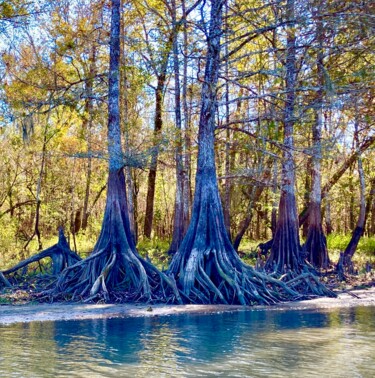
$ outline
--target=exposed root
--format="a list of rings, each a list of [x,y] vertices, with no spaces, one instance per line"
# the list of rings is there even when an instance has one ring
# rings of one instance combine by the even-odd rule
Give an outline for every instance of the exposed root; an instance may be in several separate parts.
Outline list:
[[[13,267],[2,272],[0,272],[0,280],[4,282],[1,277],[2,276],[8,283],[10,286],[10,283],[14,283],[16,280],[15,274],[22,269],[22,275],[25,275],[25,272],[30,264],[38,262],[40,270],[42,270],[41,260],[46,258],[50,258],[52,262],[50,271],[45,271],[44,274],[49,274],[53,276],[57,276],[62,270],[71,265],[82,259],[78,255],[70,250],[69,246],[67,242],[62,229],[59,229],[59,238],[58,243],[45,250],[22,261]],[[5,276],[9,276],[9,280],[6,279]]]
[[[107,302],[125,302],[129,301],[134,302],[140,301],[151,302],[159,302],[182,303],[182,301],[173,278],[169,277],[141,257],[136,251],[129,250],[114,250],[110,253],[105,249],[74,265],[67,268],[61,275],[58,280],[56,287],[50,294],[54,298],[67,298],[73,300],[77,300],[94,301],[103,300]]]
[[[178,287],[183,295],[184,302],[208,304],[209,303],[253,305],[258,304],[272,305],[282,301],[292,301],[326,295],[331,296],[335,295],[322,284],[313,272],[308,271],[308,267],[298,275],[289,271],[282,276],[276,272],[269,274],[263,271],[259,271],[241,261],[231,244],[219,217],[214,202],[208,198],[205,208],[201,208],[198,219],[192,220],[197,222],[197,227],[191,226],[180,248],[174,257],[169,269],[169,273],[175,276]]]
[[[340,256],[336,266],[336,272],[338,277],[340,281],[345,281],[349,279],[347,278],[356,273],[353,262],[352,261],[351,256],[347,255],[346,256],[344,252],[340,252]]]
[[[75,300],[116,302],[137,301],[154,302],[183,303],[173,277],[169,277],[139,255],[136,249],[130,233],[129,222],[127,215],[123,171],[111,172],[108,183],[107,204],[100,236],[92,254],[87,258],[65,269],[59,277],[55,288],[47,294],[54,298]]]
[[[283,301],[291,301],[312,298],[318,296],[336,296],[333,292],[326,288],[313,273],[305,272],[298,275],[287,274],[279,279],[258,271],[239,260],[235,261],[228,259],[225,252],[212,250],[209,254],[206,250],[205,258],[201,259],[195,257],[189,261],[189,268],[184,272],[182,268],[178,283],[185,299],[192,303],[212,304],[216,303],[225,304],[238,304],[247,305],[260,304],[271,305]]]
[[[177,284],[185,302],[206,304],[210,303],[251,305],[256,304],[272,305],[282,301],[291,301],[310,298],[318,296],[336,296],[333,292],[326,288],[319,280],[315,271],[299,261],[293,261],[292,265],[298,265],[299,270],[293,271],[287,268],[282,276],[276,268],[274,272],[257,270],[243,262],[235,251],[226,233],[220,207],[220,200],[216,196],[215,191],[210,192],[206,187],[201,193],[201,203],[194,213],[191,224],[184,240],[174,257],[168,271],[175,276]],[[288,262],[287,258],[282,262]]]
[[[11,287],[11,285],[9,281],[7,279],[3,274],[4,273],[0,272],[0,287],[3,286],[7,287]]]

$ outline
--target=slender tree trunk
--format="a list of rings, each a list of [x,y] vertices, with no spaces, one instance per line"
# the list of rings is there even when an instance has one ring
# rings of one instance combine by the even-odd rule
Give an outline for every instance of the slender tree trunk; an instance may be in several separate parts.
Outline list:
[[[138,203],[139,187],[139,183],[137,177],[135,173],[135,170],[133,170],[132,174],[133,194],[133,200],[134,212],[133,210],[134,220],[135,234],[138,239],[139,231],[138,216],[139,212],[138,207],[139,209]]]
[[[307,208],[309,207],[312,188],[312,176],[313,174],[312,169],[313,171],[312,162],[312,157],[307,157],[306,162],[305,178],[304,193],[304,199],[305,207]],[[307,220],[302,226],[302,237],[307,238],[309,223]]]
[[[43,248],[42,245],[40,229],[39,228],[40,218],[41,196],[42,185],[43,177],[45,174],[46,157],[48,140],[47,135],[49,119],[47,116],[46,124],[44,130],[41,165],[38,178],[35,198],[36,202],[35,217],[34,231],[32,235],[28,240],[24,246],[25,250],[35,235],[37,237],[38,245],[38,249],[40,252]]]
[[[86,94],[87,96],[85,104],[85,119],[84,126],[87,139],[88,158],[87,165],[86,181],[85,194],[83,206],[82,223],[82,229],[84,230],[87,228],[89,215],[88,206],[89,208],[89,200],[91,187],[92,165],[92,140],[93,118],[93,81],[95,77],[96,73],[96,47],[94,43],[91,51],[89,77],[86,83]]]
[[[375,177],[373,177],[370,182],[370,192],[367,198],[366,207],[366,219],[365,224],[368,223],[368,228],[367,226],[368,233],[367,231],[368,236],[373,236],[375,233]],[[367,222],[367,220],[369,219],[371,221]]]
[[[349,188],[349,206],[348,217],[348,221],[350,232],[353,232],[356,222],[355,223],[354,204],[355,200],[354,196],[355,188],[354,190],[353,180],[354,166],[350,167],[348,184]]]
[[[294,16],[294,0],[287,0],[287,17],[289,24],[287,31],[286,66],[286,99],[284,113],[284,152],[282,168],[281,194],[279,206],[278,219],[275,235],[271,249],[271,253],[266,264],[266,269],[271,271],[284,272],[288,270],[299,271],[301,264],[300,247],[297,210],[295,194],[295,187],[294,140],[293,133],[295,118],[294,113],[296,85],[296,44]]]
[[[246,214],[246,218],[241,221],[239,229],[236,235],[234,240],[233,245],[236,251],[238,251],[239,246],[243,237],[248,229],[251,223],[253,216],[253,212],[254,204],[256,203],[260,196],[262,188],[260,187],[252,186],[250,193],[248,207],[247,205]]]
[[[272,188],[273,201],[272,205],[271,222],[272,238],[274,238],[276,230],[277,224],[277,214],[278,204],[277,200],[278,182],[278,170],[279,172],[278,166],[278,162],[279,161],[275,160],[273,165],[273,169],[272,174],[273,175],[272,180],[273,183]]]
[[[332,234],[333,230],[331,216],[331,212],[330,195],[328,194],[326,195],[325,212],[325,221],[326,231],[326,235],[328,235]]]
[[[330,178],[327,183],[323,186],[322,191],[322,198],[323,200],[332,188],[340,179],[343,175],[358,159],[362,154],[364,152],[374,144],[375,140],[375,134],[367,137],[357,149],[348,157],[340,167],[334,174],[330,176]],[[302,225],[308,218],[308,208],[304,208],[299,215],[299,224]]]
[[[225,178],[226,176],[224,187],[224,222],[229,236],[231,239],[231,222],[230,215],[231,193],[231,179],[227,177],[230,175],[230,160],[231,156],[230,152],[231,138],[231,133],[229,129],[226,130],[225,153]],[[229,100],[229,64],[228,59],[225,62],[225,74],[226,78],[225,87],[225,99],[226,103],[225,110],[226,124],[229,124],[230,119]],[[225,55],[228,55],[228,31],[226,31]],[[225,10],[225,19],[228,20],[228,6],[226,3]],[[225,23],[225,28],[228,29],[227,21]]]
[[[263,228],[262,239],[267,239],[268,235],[268,231],[269,217],[268,209],[266,206],[263,212],[263,220],[264,220],[263,224]],[[269,203],[269,192],[267,189],[265,192],[265,196],[264,203],[267,204]]]
[[[224,187],[224,221],[226,229],[230,238],[231,238],[231,219],[230,215],[231,205],[231,179],[227,177],[230,176],[231,158],[230,147],[231,143],[231,139],[230,130],[226,130],[225,154],[225,178],[226,176]],[[229,113],[227,116],[227,124],[229,121]]]
[[[314,265],[320,268],[327,268],[329,263],[327,244],[322,225],[321,202],[321,171],[322,149],[321,141],[322,137],[323,115],[323,89],[324,85],[323,48],[323,24],[320,18],[317,22],[317,29],[316,33],[319,46],[318,45],[317,62],[318,90],[315,108],[315,122],[313,123],[312,132],[313,143],[312,148],[312,187],[309,204],[309,214],[307,235],[306,248],[308,260]],[[320,6],[318,9],[318,17],[320,17]]]
[[[188,106],[188,58],[189,54],[188,47],[188,30],[187,23],[186,4],[185,0],[182,0],[182,8],[184,25],[183,32],[183,70],[182,93],[183,119],[184,123],[184,179],[183,188],[184,186],[183,199],[184,219],[185,223],[184,227],[186,231],[189,224],[192,194],[191,181],[191,135],[190,137],[191,129],[191,107]]]
[[[173,43],[173,60],[175,88],[175,111],[176,133],[176,146],[175,150],[176,170],[176,187],[174,213],[173,230],[173,234],[171,244],[168,253],[173,254],[177,251],[186,233],[187,227],[187,222],[184,218],[188,212],[183,208],[188,204],[184,200],[186,197],[184,192],[188,189],[184,187],[186,172],[184,168],[183,153],[181,103],[180,74],[180,65],[178,53],[178,31],[176,15],[176,4],[175,0],[171,0],[172,12],[172,19],[174,32]]]
[[[154,205],[155,189],[157,169],[159,150],[158,143],[160,143],[160,137],[163,124],[162,113],[164,95],[164,91],[166,80],[166,72],[167,66],[165,66],[165,70],[158,75],[157,80],[157,86],[155,92],[155,108],[154,131],[154,143],[153,147],[154,149],[152,153],[148,178],[147,190],[146,205],[144,229],[144,236],[151,239],[152,225],[153,227]]]
[[[126,52],[124,47],[124,43],[122,42],[121,64],[123,68],[120,73],[121,77],[122,90],[120,92],[120,102],[122,111],[121,116],[122,119],[125,143],[125,149],[128,151],[130,147],[130,131],[129,112],[128,87],[128,83],[126,59]],[[128,164],[124,168],[126,190],[129,215],[130,228],[133,239],[136,245],[138,237],[135,219],[134,194],[133,183],[131,172],[131,168]],[[122,32],[125,37],[126,30],[125,23],[123,23]]]
[[[259,200],[264,190],[264,186],[258,186],[254,185],[249,192],[249,197],[248,195],[249,202],[246,211],[246,217],[241,221],[239,229],[234,239],[233,245],[236,251],[238,251],[239,246],[243,237],[248,229],[251,223],[253,216],[254,206]],[[272,160],[270,159],[266,166],[266,167],[263,173],[261,181],[266,181],[270,178],[271,172],[271,168]]]
[[[353,231],[351,240],[350,241],[344,252],[344,265],[349,268],[352,264],[352,259],[355,252],[357,248],[359,242],[364,232],[366,213],[365,188],[365,177],[361,157],[359,157],[357,161],[358,167],[358,171],[360,187],[360,206],[359,217],[356,226]],[[355,108],[356,113],[355,130],[355,135],[356,147],[357,149],[359,144],[358,139],[358,132],[359,124],[358,117],[359,117],[357,104]]]

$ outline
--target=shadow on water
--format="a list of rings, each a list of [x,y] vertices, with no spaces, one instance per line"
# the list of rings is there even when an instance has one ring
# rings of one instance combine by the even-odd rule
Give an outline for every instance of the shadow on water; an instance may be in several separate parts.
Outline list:
[[[375,377],[375,307],[360,307],[342,310],[332,310],[323,312],[311,311],[256,311],[203,315],[185,315],[142,318],[108,319],[77,321],[40,322],[0,326],[0,377],[16,376],[103,377],[216,376],[234,377],[238,376],[265,377],[321,376],[340,377]]]

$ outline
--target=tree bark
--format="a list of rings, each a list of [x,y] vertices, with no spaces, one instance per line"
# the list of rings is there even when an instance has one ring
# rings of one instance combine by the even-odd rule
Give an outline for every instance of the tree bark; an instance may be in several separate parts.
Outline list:
[[[295,194],[295,189],[294,138],[293,133],[295,118],[294,114],[296,85],[296,44],[294,16],[294,0],[287,0],[286,10],[288,22],[287,35],[286,58],[286,98],[284,112],[284,153],[282,166],[281,195],[279,204],[278,219],[270,255],[266,263],[266,269],[270,271],[275,271],[281,273],[290,270],[295,271],[299,271],[301,266],[301,260],[297,210]]]
[[[375,233],[375,177],[373,177],[370,182],[370,192],[368,195],[366,203],[366,217],[365,224],[368,224],[367,228],[367,232],[368,236],[373,236]],[[371,220],[367,223],[368,218],[369,219]]]
[[[173,40],[173,57],[175,101],[176,142],[175,154],[176,166],[176,187],[174,213],[173,230],[172,240],[168,252],[171,255],[177,251],[186,233],[187,227],[187,219],[185,218],[188,211],[183,207],[188,205],[184,199],[186,198],[185,191],[189,188],[185,188],[184,185],[187,181],[185,177],[187,171],[184,169],[183,152],[182,127],[181,104],[180,73],[180,65],[178,53],[178,29],[176,11],[176,4],[175,0],[171,0],[172,14],[172,20],[174,33]]]
[[[184,168],[185,170],[183,188],[184,186],[183,199],[184,204],[183,207],[184,211],[185,229],[186,231],[189,224],[192,198],[191,179],[191,107],[188,106],[188,58],[189,54],[188,47],[188,33],[187,18],[186,1],[182,0],[182,8],[184,25],[183,32],[183,70],[182,93],[183,119],[184,125]]]
[[[308,260],[315,266],[321,268],[327,268],[329,264],[327,245],[326,238],[324,234],[322,223],[321,204],[321,171],[322,149],[321,141],[322,137],[323,115],[323,94],[324,82],[323,41],[324,37],[323,24],[320,18],[320,7],[318,7],[318,17],[316,33],[316,37],[318,42],[317,63],[317,76],[319,89],[317,93],[315,108],[315,119],[312,128],[312,189],[310,194],[309,209],[309,214],[306,245],[307,256]]]
[[[358,165],[358,172],[360,187],[360,208],[358,220],[356,226],[353,231],[351,239],[349,243],[344,252],[344,266],[350,270],[351,270],[352,262],[353,255],[354,255],[361,237],[362,237],[364,231],[366,216],[365,186],[365,177],[361,157],[358,157],[357,163]],[[359,124],[358,118],[359,116],[357,103],[355,109],[356,114],[355,127],[355,138],[357,149],[358,147],[358,132]]]
[[[122,51],[121,58],[121,64],[123,68],[120,72],[121,82],[120,101],[122,114],[120,113],[123,127],[125,143],[125,149],[129,151],[130,143],[130,132],[129,109],[128,90],[127,92],[128,82],[126,52],[124,46],[124,37],[120,46]],[[124,167],[125,173],[125,180],[130,226],[131,233],[135,244],[137,244],[138,236],[135,214],[134,184],[133,183],[131,168],[128,164]],[[125,38],[126,28],[124,21],[122,27],[122,32]]]
[[[272,188],[272,192],[273,200],[272,204],[271,221],[272,238],[274,238],[277,226],[277,201],[278,181],[278,170],[279,172],[278,166],[278,162],[275,158],[274,164],[273,162],[272,181],[273,183]]]
[[[38,249],[40,252],[43,248],[41,239],[41,235],[39,227],[40,219],[41,196],[42,186],[43,177],[45,173],[46,158],[47,148],[47,144],[49,140],[47,136],[48,125],[49,121],[49,116],[47,116],[46,124],[44,130],[43,140],[42,155],[41,165],[38,178],[35,199],[36,203],[34,231],[32,235],[25,244],[23,248],[25,250],[34,237],[37,236],[38,245]]]
[[[347,217],[348,215],[349,232],[353,232],[354,229],[356,224],[355,220],[354,207],[355,198],[354,197],[354,189],[353,180],[354,166],[351,166],[349,172],[348,184],[349,194],[348,192],[349,198],[349,209]],[[347,230],[345,230],[346,234]]]
[[[306,208],[308,208],[310,204],[310,200],[312,188],[312,181],[313,171],[312,162],[313,158],[309,156],[308,156],[306,160],[305,180],[304,191],[304,204]],[[302,234],[303,238],[307,238],[309,223],[307,220],[302,226]]]
[[[159,151],[159,147],[161,132],[163,124],[162,111],[163,109],[164,93],[167,77],[168,62],[171,51],[173,48],[173,41],[174,31],[172,30],[166,43],[166,50],[163,54],[163,59],[158,73],[157,74],[157,85],[155,91],[155,105],[154,128],[154,134],[153,149],[151,157],[150,168],[148,178],[145,216],[144,227],[144,236],[147,238],[151,238],[153,224],[155,188]]]
[[[85,104],[85,119],[84,126],[86,134],[87,140],[88,157],[87,164],[86,182],[84,202],[83,205],[82,224],[81,227],[84,231],[87,228],[89,215],[89,200],[91,187],[92,165],[92,139],[93,117],[93,83],[96,73],[96,47],[94,43],[91,50],[89,77],[86,82],[86,94],[87,98]]]
[[[228,177],[230,174],[230,160],[231,156],[230,152],[231,138],[231,132],[228,128],[226,131],[225,152],[225,177],[226,177],[224,185],[224,222],[229,236],[231,239],[231,221],[230,217],[231,193],[231,181]],[[229,124],[230,120],[229,99],[229,62],[226,58],[225,65],[225,74],[226,78],[225,87],[225,99],[226,103],[225,110],[226,124]],[[229,55],[228,54],[228,33],[225,33],[226,38],[225,42],[225,56]],[[225,19],[228,20],[228,4],[226,4],[225,9]],[[225,23],[225,28],[228,29],[227,20]]]

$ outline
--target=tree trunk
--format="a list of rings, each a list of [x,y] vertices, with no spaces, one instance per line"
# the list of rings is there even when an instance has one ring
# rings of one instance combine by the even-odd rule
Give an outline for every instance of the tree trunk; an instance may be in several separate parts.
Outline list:
[[[183,32],[183,46],[184,51],[183,58],[183,70],[182,93],[183,119],[184,123],[184,171],[185,169],[183,188],[184,186],[183,198],[184,206],[183,204],[185,225],[184,226],[186,232],[189,223],[192,194],[191,183],[191,135],[190,137],[191,129],[191,107],[188,106],[188,59],[189,55],[188,48],[188,39],[187,16],[186,4],[185,0],[182,0],[182,8],[184,25]]]
[[[211,17],[207,40],[208,48],[204,78],[201,97],[201,109],[198,136],[198,156],[195,191],[191,221],[186,235],[179,249],[172,259],[168,272],[176,278],[177,285],[186,301],[197,303],[238,303],[243,304],[262,303],[271,304],[287,298],[293,298],[297,293],[281,281],[277,280],[255,270],[241,261],[230,242],[224,223],[223,210],[220,199],[216,173],[214,145],[214,138],[216,102],[216,88],[218,79],[220,60],[220,41],[222,17],[222,10],[225,0],[211,0]]]
[[[178,249],[186,233],[187,227],[187,221],[185,217],[188,212],[183,207],[188,205],[184,199],[186,197],[184,193],[188,188],[183,187],[187,180],[185,179],[186,172],[184,168],[183,154],[181,104],[180,76],[180,72],[178,52],[178,30],[176,16],[176,5],[175,0],[171,0],[172,10],[172,18],[174,34],[173,41],[173,62],[174,70],[175,92],[175,111],[176,133],[176,146],[175,150],[176,168],[176,187],[174,213],[173,230],[172,240],[167,254],[174,254]]]
[[[350,167],[348,183],[349,195],[349,206],[348,217],[348,221],[350,232],[354,231],[355,225],[354,203],[355,201],[354,195],[355,189],[353,184],[353,180],[354,166]]]
[[[310,195],[309,208],[309,214],[306,245],[307,257],[310,262],[315,266],[321,268],[328,268],[329,262],[326,239],[322,225],[321,202],[321,171],[322,149],[321,140],[322,136],[323,116],[323,93],[324,83],[323,50],[323,25],[321,20],[319,19],[317,24],[317,28],[316,32],[318,44],[317,63],[317,73],[319,90],[318,90],[315,108],[315,121],[312,127],[312,137],[313,141],[312,150],[312,189]],[[320,13],[320,6],[317,11]]]
[[[226,176],[224,187],[224,222],[229,236],[231,239],[231,222],[230,215],[231,193],[231,179],[227,177],[230,175],[230,160],[231,156],[230,152],[231,138],[231,132],[228,128],[226,131],[225,152],[225,178]],[[228,125],[230,120],[229,99],[229,62],[226,58],[225,65],[225,74],[226,78],[225,87],[225,99],[226,103],[225,110],[226,124]],[[228,29],[227,21],[228,19],[228,7],[226,4],[225,9],[225,28]],[[228,56],[228,33],[226,33],[225,48],[225,55]]]
[[[325,199],[325,221],[326,231],[326,235],[328,235],[332,234],[333,230],[332,226],[331,215],[330,196],[328,192]]]
[[[236,251],[238,251],[239,246],[244,235],[251,223],[253,216],[253,210],[254,206],[259,200],[263,192],[265,187],[257,185],[253,185],[249,191],[249,195],[248,196],[249,202],[247,206],[246,213],[246,217],[241,221],[239,229],[234,239],[233,245]],[[273,159],[271,157],[266,164],[264,171],[262,172],[262,176],[260,180],[261,181],[265,182],[270,179]]]
[[[129,112],[128,87],[128,83],[126,53],[124,46],[124,38],[121,45],[122,52],[121,57],[121,64],[123,68],[120,73],[121,80],[120,101],[121,107],[121,111],[120,116],[121,116],[124,133],[125,143],[125,149],[129,151],[130,143],[130,131]],[[124,168],[126,190],[129,216],[130,228],[133,239],[136,245],[138,237],[135,216],[134,193],[134,188],[132,176],[131,172],[131,168],[128,164]],[[125,37],[126,28],[125,23],[123,23],[122,32]]]
[[[253,186],[250,192],[250,196],[248,205],[246,209],[246,215],[245,219],[242,220],[239,226],[239,229],[236,235],[233,243],[233,247],[234,247],[237,252],[239,247],[239,246],[245,233],[248,229],[251,223],[253,216],[253,209],[254,205],[257,201],[260,196],[261,192],[263,188],[259,187]]]
[[[72,295],[72,299],[86,297],[93,299],[99,297],[112,301],[139,300],[151,301],[156,300],[167,300],[181,302],[180,296],[173,280],[160,272],[147,261],[140,257],[136,249],[130,229],[123,164],[123,155],[121,141],[119,98],[119,92],[120,22],[120,0],[111,0],[112,6],[110,44],[109,91],[108,102],[108,141],[109,171],[106,206],[100,235],[92,253],[89,257],[65,269],[57,282],[55,295],[59,296],[68,294]]]
[[[160,137],[163,123],[162,116],[162,112],[164,93],[166,78],[166,70],[157,77],[157,86],[155,92],[155,108],[154,131],[154,143],[151,157],[150,168],[148,178],[147,190],[146,205],[144,229],[144,237],[151,238],[152,227],[153,223],[155,190],[157,167],[159,150],[158,143],[160,143]]]
[[[323,200],[332,188],[339,180],[347,170],[349,168],[355,163],[362,154],[364,152],[375,143],[375,135],[371,135],[365,139],[362,143],[343,163],[340,167],[334,174],[330,176],[330,178],[327,183],[323,186],[322,191],[322,198]],[[308,218],[308,208],[304,208],[299,215],[299,225],[301,226]]]
[[[92,139],[93,117],[93,81],[95,77],[96,73],[96,47],[93,43],[90,60],[89,78],[86,82],[86,94],[87,98],[85,104],[85,119],[84,126],[86,134],[87,140],[88,157],[87,168],[85,194],[83,206],[82,223],[81,227],[84,231],[87,227],[88,223],[89,213],[88,209],[91,186],[92,166]]]
[[[25,250],[34,237],[37,236],[38,244],[38,250],[40,251],[43,249],[42,244],[40,231],[39,227],[40,219],[41,195],[43,177],[45,173],[47,146],[48,140],[47,135],[49,119],[49,114],[47,117],[46,124],[44,130],[43,140],[42,155],[41,165],[38,178],[35,198],[36,202],[35,217],[34,231],[32,235],[25,244],[23,248]]]
[[[312,163],[312,157],[308,156],[307,158],[306,165],[305,177],[304,194],[304,203],[306,208],[308,208],[309,207],[312,188],[312,182],[311,184],[313,172],[311,171],[313,170]],[[302,234],[303,238],[307,238],[309,223],[307,220],[302,226]]]
[[[275,159],[273,164],[272,179],[273,184],[272,187],[273,202],[272,203],[271,222],[272,238],[274,238],[277,226],[277,201],[278,181],[278,161]]]
[[[52,275],[57,275],[61,273],[63,269],[81,260],[81,258],[74,252],[70,250],[69,245],[66,239],[62,228],[60,228],[59,233],[58,242],[54,245],[41,252],[28,258],[29,259],[24,260],[12,267],[0,273],[4,275],[10,275],[22,269],[23,271],[30,264],[37,262],[46,258],[50,258],[52,262],[52,267],[51,271]]]
[[[352,237],[349,243],[344,252],[344,266],[349,269],[350,273],[353,273],[352,268],[352,259],[354,254],[356,250],[361,237],[362,237],[364,231],[366,215],[365,187],[365,177],[362,164],[362,159],[359,157],[357,161],[358,167],[358,171],[360,187],[360,206],[359,217],[355,228],[352,233]],[[355,107],[356,114],[355,129],[355,138],[357,149],[359,144],[358,141],[358,115],[359,117],[357,103]]]
[[[368,236],[373,236],[375,233],[375,178],[374,176],[371,180],[370,188],[370,192],[367,198],[366,205],[366,217],[365,224],[368,224],[367,228],[367,232]],[[368,218],[371,220],[367,223]]]
[[[294,0],[288,0],[286,5],[287,9],[287,19],[290,20],[287,32],[286,65],[286,99],[284,113],[284,153],[282,167],[281,197],[280,198],[277,224],[270,255],[266,264],[266,269],[270,271],[284,272],[290,270],[295,271],[299,271],[301,266],[300,246],[298,224],[297,208],[295,195],[294,148],[294,140],[293,133],[295,118],[294,114],[296,83],[296,44],[294,16]]]

